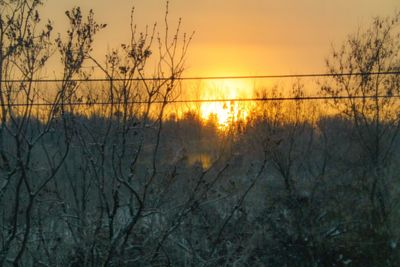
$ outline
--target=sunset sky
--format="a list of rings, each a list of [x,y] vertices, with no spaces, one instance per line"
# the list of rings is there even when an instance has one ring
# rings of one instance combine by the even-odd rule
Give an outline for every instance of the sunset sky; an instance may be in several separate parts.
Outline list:
[[[340,44],[348,34],[369,23],[374,16],[386,16],[391,15],[400,8],[399,0],[337,0],[333,1],[319,0],[284,1],[262,0],[231,0],[227,1],[217,0],[170,0],[170,17],[171,23],[181,17],[183,21],[183,30],[189,33],[196,32],[188,54],[186,75],[198,76],[207,75],[252,75],[319,72],[324,72],[324,58],[328,55],[332,44]],[[43,17],[49,17],[54,21],[57,31],[62,31],[65,20],[64,11],[76,5],[80,6],[85,10],[94,9],[98,21],[109,25],[96,38],[96,50],[101,57],[108,48],[117,47],[129,38],[130,7],[136,5],[136,23],[142,30],[147,23],[151,25],[156,21],[162,24],[165,7],[165,0],[119,0],[115,1],[103,0],[90,1],[74,0],[45,1]]]

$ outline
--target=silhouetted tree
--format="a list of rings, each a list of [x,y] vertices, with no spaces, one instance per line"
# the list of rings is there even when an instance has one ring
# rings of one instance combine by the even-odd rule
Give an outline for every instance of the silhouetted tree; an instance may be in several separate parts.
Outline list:
[[[359,236],[354,238],[359,245],[353,256],[360,265],[368,264],[360,258],[369,255],[369,266],[392,266],[398,264],[398,256],[394,257],[393,244],[397,244],[397,237],[393,236],[395,227],[393,216],[399,216],[394,212],[396,204],[397,190],[392,190],[396,183],[396,172],[393,168],[393,159],[396,154],[399,126],[399,104],[396,97],[400,92],[400,77],[396,75],[388,75],[379,73],[391,72],[400,70],[400,40],[399,36],[400,14],[396,12],[395,16],[384,18],[375,18],[369,28],[359,31],[355,34],[349,36],[342,46],[333,50],[332,56],[326,62],[329,73],[336,75],[322,86],[321,91],[324,95],[333,96],[345,96],[349,99],[334,101],[334,107],[341,111],[345,119],[353,122],[349,133],[352,137],[351,153],[348,158],[352,175],[348,177],[361,192],[357,197],[370,203],[359,210],[359,223],[356,231]],[[364,245],[367,241],[373,244]],[[362,73],[362,75],[351,75],[357,73]]]

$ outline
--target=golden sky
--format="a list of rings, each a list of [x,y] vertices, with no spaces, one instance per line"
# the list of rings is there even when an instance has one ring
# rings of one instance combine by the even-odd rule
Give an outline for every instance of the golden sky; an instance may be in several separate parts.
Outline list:
[[[400,0],[252,0],[170,0],[169,20],[171,28],[182,17],[182,31],[189,33],[196,31],[187,56],[186,72],[182,76],[217,76],[321,73],[325,72],[324,59],[330,54],[332,45],[340,45],[348,34],[354,33],[358,28],[367,27],[374,16],[390,16],[400,9]],[[43,17],[51,18],[55,25],[56,32],[65,32],[66,26],[65,10],[80,5],[84,11],[94,10],[97,21],[109,25],[96,36],[94,51],[94,55],[100,62],[104,62],[104,56],[108,50],[119,47],[130,40],[130,9],[135,4],[135,21],[139,31],[144,30],[146,25],[152,25],[157,22],[162,33],[166,0],[94,0],[46,0],[43,9]],[[254,96],[254,90],[263,89],[273,86],[279,86],[281,92],[292,87],[293,80],[249,80],[217,80],[197,82],[193,84],[185,83],[185,88],[180,94],[181,99],[228,99],[245,98]],[[212,114],[217,114],[222,125],[232,113],[245,117],[244,112],[236,112],[239,108],[238,103],[218,103],[201,103],[201,116],[206,119]],[[302,83],[307,85],[304,93],[315,93],[315,83],[304,79]],[[57,77],[57,67],[53,67],[54,73],[47,78]],[[241,111],[247,111],[242,106]]]
[[[186,75],[196,76],[209,75],[252,75],[317,72],[324,72],[324,58],[328,55],[332,44],[340,44],[349,33],[353,32],[359,27],[368,24],[373,16],[388,16],[400,9],[400,2],[396,0],[337,0],[333,1],[323,0],[202,0],[170,0],[170,22],[176,21],[180,16],[183,20],[183,30],[189,33],[196,32],[188,54]],[[85,10],[94,9],[98,21],[109,25],[97,36],[96,51],[101,57],[108,48],[117,47],[128,40],[129,30],[130,8],[134,4],[136,8],[136,23],[141,28],[156,21],[162,24],[165,0],[94,0],[49,0],[45,2],[43,17],[49,17],[54,21],[57,31],[62,31],[65,20],[64,11],[74,6],[80,6]]]

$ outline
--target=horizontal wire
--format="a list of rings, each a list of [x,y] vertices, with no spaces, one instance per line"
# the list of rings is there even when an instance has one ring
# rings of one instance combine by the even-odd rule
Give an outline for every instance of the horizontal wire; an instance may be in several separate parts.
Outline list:
[[[155,81],[178,80],[182,81],[185,80],[221,80],[244,79],[265,79],[298,78],[325,77],[355,76],[383,75],[400,75],[400,71],[388,71],[384,72],[367,72],[345,73],[321,73],[299,74],[268,75],[257,75],[235,76],[210,76],[188,77],[155,77],[151,78],[147,77],[143,78],[111,78],[75,79],[66,80],[62,79],[29,79],[31,80],[17,79],[1,80],[0,83],[21,83],[25,82],[44,83],[50,83],[70,81],[73,82],[94,82],[117,81]]]
[[[296,97],[278,97],[256,98],[242,98],[220,99],[200,99],[178,100],[172,100],[168,101],[158,100],[152,101],[150,104],[162,104],[167,103],[167,104],[182,103],[204,103],[227,102],[260,102],[283,101],[299,101],[322,100],[329,100],[358,99],[365,99],[400,98],[400,95],[367,95],[365,96],[318,96]],[[29,106],[52,106],[56,105],[61,106],[91,106],[98,105],[102,106],[109,105],[118,105],[141,104],[149,104],[149,102],[147,101],[108,101],[104,102],[81,102],[59,103],[20,103],[4,104],[0,106],[12,107]]]

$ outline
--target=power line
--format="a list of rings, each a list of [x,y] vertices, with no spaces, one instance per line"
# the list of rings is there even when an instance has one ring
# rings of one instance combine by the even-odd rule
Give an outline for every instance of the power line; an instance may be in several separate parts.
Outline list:
[[[178,103],[205,103],[238,102],[262,102],[285,101],[299,101],[322,100],[336,100],[351,99],[355,100],[360,99],[373,99],[377,98],[381,99],[388,98],[400,98],[400,95],[367,95],[365,96],[317,96],[295,97],[277,97],[255,98],[242,98],[220,99],[200,99],[178,100],[163,101],[161,100],[152,101],[151,104],[161,104],[166,103],[171,104]],[[51,106],[55,105],[62,106],[92,106],[119,105],[144,104],[148,104],[148,101],[105,101],[103,102],[81,102],[59,103],[47,103],[43,102],[41,103],[16,103],[0,105],[1,106],[11,107],[32,106]]]
[[[74,82],[99,82],[114,81],[118,82],[125,81],[163,81],[172,80],[172,79],[181,81],[188,80],[221,80],[244,79],[273,79],[296,78],[328,77],[358,76],[387,75],[400,75],[400,71],[387,71],[383,72],[375,72],[335,73],[320,73],[298,74],[267,75],[256,75],[234,76],[209,76],[187,77],[160,77],[130,78],[114,78],[108,79],[104,78],[82,79],[72,79],[68,80],[60,79],[34,79],[30,80],[18,79],[1,80],[0,83],[20,83],[24,82],[45,83],[52,83],[69,81]]]

